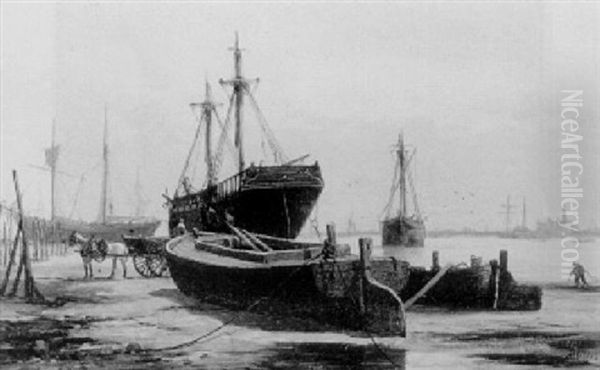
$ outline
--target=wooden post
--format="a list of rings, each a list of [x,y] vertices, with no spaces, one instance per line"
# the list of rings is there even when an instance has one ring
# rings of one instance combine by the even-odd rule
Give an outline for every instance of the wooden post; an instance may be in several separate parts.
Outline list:
[[[33,260],[36,261],[40,260],[40,253],[39,238],[38,227],[37,229],[38,222],[37,218],[34,218],[31,223],[31,229],[29,230],[31,233],[31,237]]]
[[[472,254],[470,260],[471,268],[474,268],[481,267],[482,261],[481,257],[478,257]]]
[[[9,222],[8,231],[8,240],[12,240],[13,236],[13,219],[12,214],[11,212],[11,217],[9,217],[8,222]],[[7,246],[8,248],[8,245]]]
[[[499,257],[500,265],[500,271],[503,272],[507,272],[508,270],[507,266],[508,260],[507,250],[501,250],[500,253],[500,259]]]
[[[497,308],[498,301],[499,295],[499,286],[498,282],[499,278],[499,272],[498,261],[494,259],[490,261],[491,272],[488,290],[492,299],[492,307],[495,311]]]
[[[35,238],[37,246],[36,248],[38,252],[38,260],[43,260],[44,258],[44,253],[42,243],[42,234],[40,229],[41,223],[39,219],[36,219],[35,228]]]
[[[439,251],[436,250],[432,252],[432,270],[438,270],[440,269],[439,260]]]
[[[51,235],[49,226],[47,221],[45,219],[44,221],[44,226],[43,230],[44,238],[44,245],[47,252],[47,253],[50,257],[55,255],[55,252],[52,244],[50,238]]]
[[[5,274],[5,277],[0,288],[0,296],[4,296],[9,281],[11,269],[14,262],[19,243],[20,231],[18,228],[16,233],[13,245],[13,247],[10,252],[10,260],[9,260]]]
[[[8,296],[15,296],[17,293],[20,282],[23,269],[24,265],[23,256],[23,252],[24,248],[22,246],[21,248],[21,259],[20,259],[17,271],[15,278],[13,282],[13,286],[11,292]]]
[[[19,188],[17,172],[13,169],[13,178],[17,200],[19,223],[19,228],[21,229],[22,241],[22,253],[21,262],[24,266],[25,278],[25,296],[30,299],[35,297],[43,299],[43,296],[37,291],[32,273],[31,264],[26,236],[23,227],[23,215],[22,196]]]
[[[53,247],[57,252],[57,256],[58,254],[62,255],[62,251],[60,247],[57,243],[56,232],[56,225],[52,220],[50,228],[50,234],[51,242]]]
[[[366,308],[365,304],[366,298],[366,288],[365,290],[366,282],[366,275],[370,272],[370,268],[371,246],[372,240],[369,238],[359,238],[360,258],[360,265],[361,275],[359,281],[359,306],[360,314],[364,316],[366,313]],[[328,230],[328,237],[329,235],[329,228]]]
[[[38,219],[37,225],[36,228],[37,235],[38,247],[40,255],[40,260],[45,260],[47,256],[45,249],[44,242],[44,237],[43,233],[42,220]]]
[[[327,242],[331,245],[337,245],[336,235],[335,224],[331,223],[326,225],[326,230]]]
[[[46,220],[42,220],[40,227],[41,243],[41,247],[44,255],[44,259],[47,260],[50,258],[51,254],[47,240],[47,227]]]

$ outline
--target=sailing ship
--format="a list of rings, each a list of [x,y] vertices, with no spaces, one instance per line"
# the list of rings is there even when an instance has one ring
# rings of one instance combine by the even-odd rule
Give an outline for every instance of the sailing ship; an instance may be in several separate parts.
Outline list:
[[[404,143],[403,135],[400,133],[396,153],[397,156],[396,161],[394,177],[390,193],[389,201],[384,210],[385,217],[382,223],[382,244],[386,245],[405,246],[409,247],[418,246],[424,246],[425,230],[424,222],[419,209],[411,173],[409,167],[416,153],[416,149],[411,150],[407,150]],[[412,194],[413,213],[409,214],[407,201],[408,186]],[[398,195],[399,205],[396,215],[392,215],[396,195]]]
[[[511,220],[510,218],[512,211],[517,206],[511,205],[511,199],[509,194],[507,197],[506,203],[502,205],[504,209],[503,213],[505,213],[505,232],[502,232],[498,235],[502,238],[523,239],[534,238],[534,233],[527,226],[527,213],[526,200],[524,196],[523,198],[521,210],[522,214],[521,219],[521,224],[511,228]]]
[[[137,213],[135,217],[125,216],[115,216],[111,215],[113,206],[108,197],[109,164],[108,127],[107,110],[105,106],[104,134],[103,143],[103,161],[102,184],[98,219],[92,223],[80,220],[74,220],[68,217],[62,217],[56,214],[56,184],[57,166],[60,150],[60,146],[55,143],[55,120],[53,123],[51,147],[45,150],[46,164],[50,168],[51,178],[51,221],[57,225],[57,229],[61,238],[66,238],[71,233],[75,231],[88,236],[95,236],[112,242],[121,241],[123,235],[152,236],[160,224],[159,220],[142,216]]]
[[[201,114],[195,137],[189,152],[176,190],[172,198],[166,195],[169,212],[169,229],[172,236],[176,234],[176,227],[182,223],[188,231],[193,230],[219,232],[231,232],[231,226],[236,226],[255,233],[284,238],[293,239],[298,235],[313,209],[323,188],[323,181],[319,164],[307,165],[298,164],[308,156],[303,156],[293,160],[288,160],[267,124],[252,92],[250,86],[258,81],[247,79],[242,75],[242,54],[236,32],[235,43],[233,48],[234,64],[234,78],[227,80],[220,80],[220,85],[232,87],[225,123],[221,121],[211,96],[210,84],[206,83],[205,101],[198,103],[191,103],[192,108],[200,108]],[[259,123],[273,153],[274,165],[246,165],[244,147],[243,105],[247,98],[256,112]],[[187,173],[191,165],[191,158],[202,132],[202,125],[205,129],[205,153],[206,179],[200,190],[195,189]],[[226,143],[233,154],[237,169],[237,174],[218,182],[217,178],[223,159],[223,153]],[[220,123],[221,131],[216,150],[213,152],[212,133],[213,117]],[[228,131],[232,120],[235,128],[233,149],[228,138]]]

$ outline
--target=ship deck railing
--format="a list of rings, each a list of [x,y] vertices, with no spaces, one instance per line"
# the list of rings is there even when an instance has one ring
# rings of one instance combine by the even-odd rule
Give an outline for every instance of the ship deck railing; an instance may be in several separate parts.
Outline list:
[[[305,166],[292,165],[288,166],[252,166],[243,171],[224,180],[216,185],[216,193],[219,200],[226,198],[238,192],[247,187],[257,188],[266,187],[272,187],[282,183],[283,179],[283,186],[288,186],[292,185],[299,186],[322,186],[322,179],[314,174],[312,170],[319,167],[316,165]]]

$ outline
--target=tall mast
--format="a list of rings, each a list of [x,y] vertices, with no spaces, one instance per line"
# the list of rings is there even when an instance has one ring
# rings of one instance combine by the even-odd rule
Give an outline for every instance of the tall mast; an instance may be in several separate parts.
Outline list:
[[[238,34],[236,31],[235,35],[234,58],[235,77],[234,78],[233,90],[235,95],[235,122],[236,124],[235,143],[238,149],[238,157],[239,171],[243,170],[245,166],[244,160],[243,143],[242,118],[243,93],[244,83],[242,75],[242,68],[241,51],[239,47],[239,41]]]
[[[180,181],[183,181],[184,175],[188,168],[190,159],[198,137],[201,128],[202,118],[206,122],[205,135],[205,162],[207,169],[206,175],[207,185],[208,186],[212,185],[216,179],[214,161],[212,151],[212,114],[216,112],[216,105],[212,99],[211,87],[207,80],[205,82],[205,98],[203,102],[197,103],[191,103],[190,106],[193,110],[198,107],[201,109],[201,117],[196,132],[196,137],[188,155]]]
[[[103,172],[101,196],[100,215],[99,219],[102,223],[106,223],[107,194],[108,176],[109,169],[108,166],[108,148],[107,139],[108,134],[107,111],[107,106],[105,103],[104,116],[104,127],[103,150]]]
[[[210,85],[207,80],[205,83],[204,100],[202,103],[202,114],[206,122],[206,128],[205,147],[206,151],[204,160],[206,164],[206,182],[208,186],[212,185],[215,179],[215,174],[212,151],[212,114],[215,109],[215,104],[212,100]]]
[[[51,146],[50,152],[52,153],[49,163],[51,171],[51,221],[55,221],[55,193],[56,173],[56,169],[58,153],[58,149],[56,146],[55,139],[56,123],[56,119],[53,119],[52,125]]]
[[[207,169],[206,177],[208,186],[212,185],[214,181],[214,170],[212,154],[212,114],[215,106],[212,100],[211,93],[211,89],[210,85],[206,80],[205,85],[205,100],[201,103],[204,117],[206,122],[205,145],[205,161]]]
[[[238,159],[239,171],[242,171],[245,167],[243,144],[243,139],[242,120],[243,116],[242,111],[244,90],[247,88],[248,82],[242,75],[242,49],[239,48],[239,41],[238,34],[236,31],[235,36],[235,42],[234,47],[229,50],[233,50],[234,60],[234,77],[229,80],[224,80],[222,78],[219,82],[223,84],[233,85],[233,90],[235,109],[234,113],[235,125],[235,145],[238,149]]]
[[[406,160],[405,155],[405,151],[403,138],[403,134],[401,132],[399,136],[398,152],[397,150],[399,164],[400,168],[400,189],[399,187],[400,193],[399,197],[400,199],[400,216],[402,217],[406,216],[407,212],[406,201],[406,171],[405,164]]]

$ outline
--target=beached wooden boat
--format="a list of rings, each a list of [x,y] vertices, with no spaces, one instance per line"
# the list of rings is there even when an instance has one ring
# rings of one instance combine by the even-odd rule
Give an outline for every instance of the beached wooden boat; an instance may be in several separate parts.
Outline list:
[[[411,266],[409,280],[400,295],[405,300],[407,307],[414,303],[432,306],[441,306],[465,309],[483,309],[528,311],[541,309],[542,301],[542,289],[536,285],[517,283],[508,269],[508,253],[502,249],[498,260],[491,260],[488,264],[483,263],[481,257],[472,256],[469,265],[461,264],[442,268],[439,264],[439,255],[437,251],[433,251],[431,268]],[[437,274],[441,274],[432,287],[423,296],[417,293],[430,283]]]
[[[277,315],[312,318],[335,326],[352,330],[364,330],[381,335],[405,336],[405,328],[403,303],[396,293],[402,289],[408,278],[409,263],[388,258],[370,258],[371,244],[369,239],[361,239],[361,256],[351,255],[349,246],[326,242],[322,244],[300,242],[246,233],[242,231],[239,235],[203,233],[197,236],[186,235],[173,239],[166,244],[166,256],[173,280],[182,292],[204,301],[239,309],[245,309]]]

